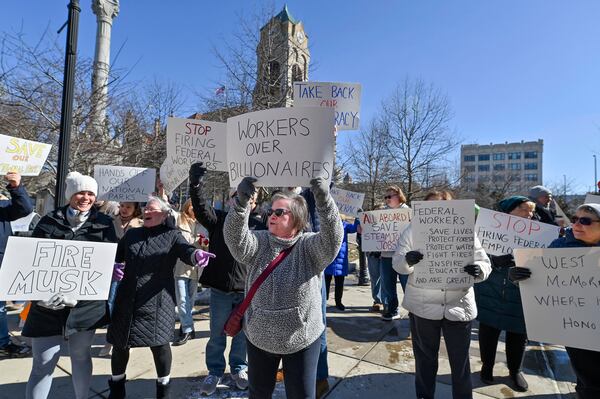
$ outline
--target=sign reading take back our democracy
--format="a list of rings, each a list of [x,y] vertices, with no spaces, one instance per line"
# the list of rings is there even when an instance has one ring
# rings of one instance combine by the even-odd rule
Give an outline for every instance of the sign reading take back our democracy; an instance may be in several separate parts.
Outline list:
[[[362,231],[362,238],[361,247],[363,251],[368,252],[372,251],[376,252],[381,251],[395,251],[399,237],[403,230],[409,225],[412,213],[411,208],[397,208],[362,212],[359,214],[359,218]]]
[[[532,273],[531,278],[520,282],[519,284],[528,338],[537,341],[596,351],[600,351],[600,273],[600,248],[596,247],[587,248],[535,249],[515,249],[515,261],[517,265],[530,268]]]
[[[554,240],[559,236],[560,227],[512,215],[483,208],[481,208],[478,215],[475,227],[476,234],[482,246],[487,254],[496,255],[503,255],[512,253],[515,248],[546,248]]]
[[[361,85],[357,83],[315,82],[294,82],[294,106],[312,106],[327,107],[335,109],[335,123],[339,130],[358,130],[360,122],[360,111]]]
[[[473,263],[474,247],[474,235],[475,213],[474,200],[453,200],[451,201],[413,201],[413,218],[411,222],[413,249],[422,253],[424,258],[414,266],[414,284],[419,287],[434,288],[465,288],[474,285],[473,277],[463,271],[464,266]]]
[[[227,119],[227,155],[230,186],[235,187],[247,175],[258,179],[257,186],[275,187],[309,186],[311,178],[322,177],[330,182],[333,174],[334,149],[335,137],[333,133],[334,119],[333,110],[329,108],[304,107],[276,108],[248,113]]]
[[[104,300],[108,298],[110,284],[112,276],[117,244],[82,241],[43,239],[24,237],[9,237],[8,242],[0,270],[0,300],[48,300],[54,293],[64,293],[77,300]]]
[[[13,137],[0,134],[0,174],[4,175],[8,172],[18,172],[23,176],[38,176],[42,169],[52,146],[48,144]]]
[[[94,177],[98,184],[98,200],[133,202],[145,202],[154,190],[156,179],[156,173],[155,169],[149,168],[125,167],[117,166],[95,165],[94,170]]]
[[[330,193],[335,202],[338,207],[340,213],[354,217],[358,216],[358,210],[362,208],[363,203],[365,194],[341,189],[339,188],[333,187],[330,189]]]

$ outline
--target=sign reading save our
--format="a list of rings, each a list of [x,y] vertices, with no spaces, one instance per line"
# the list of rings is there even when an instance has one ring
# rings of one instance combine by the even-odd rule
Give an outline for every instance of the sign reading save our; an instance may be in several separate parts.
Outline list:
[[[42,169],[50,151],[52,145],[39,142],[3,135],[0,134],[0,174],[5,174],[8,172],[18,172],[23,176],[38,176]]]

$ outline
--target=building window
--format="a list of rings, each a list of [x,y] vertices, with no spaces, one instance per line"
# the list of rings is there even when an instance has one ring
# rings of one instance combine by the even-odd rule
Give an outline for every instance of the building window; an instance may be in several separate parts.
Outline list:
[[[478,182],[481,183],[489,182],[489,176],[479,176],[478,178]]]
[[[503,160],[505,159],[505,153],[494,153],[493,155],[492,153],[492,158],[494,161]]]
[[[481,161],[489,161],[490,159],[490,154],[479,154],[478,156],[478,160]]]
[[[489,164],[487,165],[478,165],[478,171],[482,172],[486,172],[490,170],[490,166]]]
[[[303,79],[303,74],[301,68],[296,64],[294,64],[292,68],[292,80],[293,82],[302,81]]]
[[[269,64],[269,81],[270,85],[279,85],[280,73],[280,64],[276,61],[271,61]]]
[[[465,155],[463,159],[464,159],[465,162],[474,162],[476,160],[475,155]]]
[[[511,152],[509,153],[508,154],[508,159],[511,160],[516,160],[521,159],[521,152]]]
[[[493,175],[493,181],[495,182],[499,182],[504,181],[505,177],[504,175]]]
[[[494,164],[493,168],[495,172],[496,171],[504,171],[505,169],[505,165],[503,164]]]
[[[509,170],[520,170],[521,168],[521,164],[519,163],[509,163],[508,166]]]
[[[521,176],[519,175],[513,175],[509,176],[510,183],[511,182],[520,182],[521,180]]]
[[[526,181],[537,181],[538,179],[537,174],[533,173],[529,173],[524,175]]]
[[[525,152],[524,153],[524,158],[527,159],[537,159],[538,155],[537,151],[527,151]]]
[[[475,170],[475,165],[466,165],[465,167],[464,165],[464,170],[467,172],[474,172]]]
[[[524,168],[526,170],[537,170],[537,163],[525,163]]]
[[[464,181],[470,183],[468,182],[473,183],[475,182],[475,177],[473,176],[468,176],[464,178]]]

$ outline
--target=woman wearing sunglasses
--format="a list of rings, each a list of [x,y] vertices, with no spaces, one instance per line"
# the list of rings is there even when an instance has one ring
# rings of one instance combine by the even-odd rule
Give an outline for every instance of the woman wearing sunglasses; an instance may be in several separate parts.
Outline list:
[[[311,180],[311,190],[314,195],[321,228],[318,233],[304,232],[308,224],[308,210],[306,202],[302,196],[291,193],[279,193],[273,196],[271,207],[268,211],[268,231],[249,231],[247,223],[250,211],[248,201],[254,195],[256,178],[246,177],[237,188],[238,196],[225,221],[224,234],[226,243],[236,261],[247,265],[246,292],[272,261],[282,253],[288,254],[264,281],[256,292],[245,314],[244,329],[247,338],[249,397],[254,399],[271,398],[274,389],[279,361],[283,360],[286,394],[288,398],[315,398],[315,385],[320,347],[320,337],[324,330],[321,306],[321,282],[323,270],[332,262],[340,249],[344,234],[337,208],[330,194],[327,182],[321,178]]]
[[[600,204],[588,203],[578,207],[571,227],[567,228],[564,236],[559,238],[552,242],[549,248],[600,247]],[[595,399],[600,398],[600,352],[576,348],[566,347],[574,371],[577,377],[576,391],[579,399]],[[509,270],[509,278],[513,281],[521,281],[531,277],[531,269],[524,267],[514,267]]]

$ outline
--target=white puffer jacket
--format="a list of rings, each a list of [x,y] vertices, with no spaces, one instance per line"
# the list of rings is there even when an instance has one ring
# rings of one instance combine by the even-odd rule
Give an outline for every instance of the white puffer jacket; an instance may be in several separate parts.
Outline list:
[[[477,318],[477,310],[473,288],[451,289],[435,289],[418,287],[414,285],[414,267],[419,267],[419,263],[410,267],[405,260],[405,254],[413,249],[412,236],[412,229],[410,225],[400,236],[397,249],[393,257],[393,269],[400,274],[409,274],[408,280],[402,306],[410,312],[422,318],[433,320],[440,320],[444,318],[453,321],[469,321]],[[475,237],[474,246],[474,264],[479,265],[482,271],[482,275],[475,279],[476,284],[483,281],[491,274],[491,263],[477,237]]]

